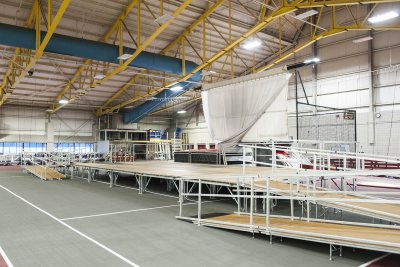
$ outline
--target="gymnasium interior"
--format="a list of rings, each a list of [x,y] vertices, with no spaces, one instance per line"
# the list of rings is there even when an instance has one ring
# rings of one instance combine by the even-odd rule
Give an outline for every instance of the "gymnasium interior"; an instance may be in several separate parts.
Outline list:
[[[13,0],[0,0],[0,267],[176,266],[377,267],[394,267],[400,265],[400,0]]]

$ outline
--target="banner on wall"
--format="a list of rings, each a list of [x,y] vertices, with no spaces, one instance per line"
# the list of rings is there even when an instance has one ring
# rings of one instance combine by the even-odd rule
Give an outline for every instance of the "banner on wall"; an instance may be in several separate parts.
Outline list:
[[[241,142],[258,142],[267,141],[271,139],[287,139],[288,134],[287,117],[287,105],[288,83],[291,74],[285,70],[279,69],[275,69],[264,72],[253,74],[225,81],[209,84],[204,84],[202,95],[204,116],[208,125],[209,133],[214,142],[220,146],[225,147],[231,146]]]

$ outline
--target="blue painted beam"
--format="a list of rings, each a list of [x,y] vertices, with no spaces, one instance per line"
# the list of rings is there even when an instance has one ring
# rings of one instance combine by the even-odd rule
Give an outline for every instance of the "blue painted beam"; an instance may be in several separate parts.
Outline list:
[[[72,56],[99,61],[119,64],[118,55],[119,57],[119,47],[115,45],[57,34],[54,34],[46,47],[45,52]],[[142,68],[157,71],[166,72],[178,75],[182,75],[182,60],[175,58],[147,52],[141,52],[130,64],[130,66]],[[185,82],[178,84],[184,88],[182,91],[175,92],[170,90],[166,90],[156,95],[159,100],[150,100],[132,109],[123,115],[123,120],[125,123],[138,122],[156,109],[160,107],[170,99],[180,95],[184,90],[188,90],[194,86],[194,83]],[[0,45],[30,49],[35,49],[35,30],[0,23]],[[186,61],[186,70],[188,74],[199,65],[191,61]],[[193,82],[198,82],[202,79],[199,71],[187,80]],[[134,49],[124,47],[124,53],[129,54],[134,54]],[[41,32],[42,38],[45,36],[46,32]]]
[[[154,111],[159,108],[167,102],[172,98],[176,97],[181,94],[186,90],[188,90],[193,87],[193,83],[182,82],[174,86],[180,86],[184,88],[180,91],[165,90],[162,92],[154,96],[155,99],[147,101],[144,103],[138,106],[123,114],[123,122],[127,124],[128,123],[133,123],[138,122],[142,119],[147,116]]]
[[[119,47],[115,45],[57,34],[54,34],[46,47],[45,52],[78,57],[88,59],[119,64],[118,55],[119,57]],[[181,59],[147,52],[143,52],[131,62],[130,66],[180,75],[182,74],[182,63]],[[35,30],[30,29],[7,24],[0,23],[0,45],[29,49],[35,49]],[[197,67],[196,63],[190,61],[186,61],[186,70],[188,73]],[[201,78],[200,73],[197,73],[188,80],[198,82]],[[124,53],[129,54],[133,54],[135,50],[130,48],[124,47]],[[41,32],[42,38],[45,36],[46,32]]]

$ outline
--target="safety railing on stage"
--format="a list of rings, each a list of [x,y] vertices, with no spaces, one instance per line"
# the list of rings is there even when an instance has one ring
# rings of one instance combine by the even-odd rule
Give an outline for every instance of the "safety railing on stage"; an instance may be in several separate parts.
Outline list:
[[[122,141],[120,142],[115,142],[109,146],[109,152],[105,157],[106,161],[116,163],[120,162],[121,163],[133,162],[138,159],[153,160],[172,160],[171,146],[170,142],[163,142],[159,141],[155,142],[149,142],[145,141],[141,142],[126,142]]]
[[[381,166],[391,166],[391,169],[400,169],[400,157],[368,154],[359,152],[353,152],[343,151],[306,148],[302,147],[301,142],[297,141],[291,142],[280,141],[261,144],[242,144],[238,146],[243,147],[243,159],[250,149],[253,156],[250,161],[247,156],[244,163],[244,169],[246,164],[270,166],[271,167],[279,167],[283,166],[294,169],[337,170],[343,171],[357,169],[355,170],[376,169],[387,169],[385,168],[375,168],[371,162]],[[262,153],[265,160],[260,161],[258,156],[261,151],[267,151]],[[322,142],[321,148],[323,144],[329,142]]]
[[[0,165],[8,165],[19,164],[21,159],[21,154],[2,154],[4,155],[0,155]]]
[[[400,169],[368,169],[364,163],[368,160],[399,164],[399,158],[358,153],[307,148],[299,146],[284,145],[280,142],[272,142],[267,144],[240,144],[244,151],[241,175],[215,178],[216,183],[224,184],[225,179],[232,188],[232,179],[237,184],[232,190],[224,191],[216,190],[207,192],[205,184],[209,183],[206,177],[199,177],[180,180],[180,208],[178,218],[190,220],[200,225],[206,225],[252,232],[266,233],[271,236],[278,233],[282,236],[298,235],[301,231],[277,229],[274,219],[279,218],[291,221],[319,222],[335,224],[371,227],[400,230],[400,190],[382,190],[382,188],[374,188],[367,191],[358,191],[357,182],[365,181],[379,177],[400,177]],[[233,215],[246,216],[244,221],[237,222],[222,218],[208,216],[203,219],[202,202],[206,198],[230,198],[235,200],[237,208]],[[396,249],[388,249],[385,242],[376,241],[366,242],[356,238],[349,238],[341,236],[339,244],[355,242],[355,247],[362,243],[362,247],[381,250],[391,252],[400,250],[400,244],[389,244]],[[185,217],[182,204],[186,198],[197,199],[197,216]],[[364,220],[343,219],[341,211],[341,217],[337,219],[336,210],[346,211],[353,214],[359,214]],[[273,207],[277,202],[286,201],[288,209],[278,214],[273,212]],[[329,238],[319,233],[311,233],[320,242],[330,243]],[[185,183],[191,182],[197,184],[197,193],[193,190],[185,191]],[[262,153],[268,160],[259,161],[257,157],[258,153]],[[336,181],[341,180],[340,186],[330,182],[328,186],[323,181]],[[254,155],[251,160],[245,157],[246,152]],[[257,175],[253,175],[255,166],[259,166]],[[333,210],[333,215],[327,216],[327,209]],[[365,218],[373,219],[372,223],[365,222]],[[213,213],[222,212],[217,208]],[[263,201],[261,206],[256,200]]]

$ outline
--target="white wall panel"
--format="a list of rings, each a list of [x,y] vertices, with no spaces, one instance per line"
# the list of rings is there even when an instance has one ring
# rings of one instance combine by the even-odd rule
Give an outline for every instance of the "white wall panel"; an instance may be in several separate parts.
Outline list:
[[[317,91],[318,95],[338,93],[339,92],[353,91],[356,90],[369,88],[369,72],[362,72],[357,74],[337,76],[323,79],[319,79],[317,85]]]
[[[399,86],[390,86],[386,87],[377,88],[374,90],[375,96],[375,103],[379,105],[385,104],[387,105],[391,105],[394,103],[400,103],[400,90]]]
[[[317,100],[317,104],[323,106],[325,106],[337,108],[346,108],[363,107],[368,105],[368,93],[367,89],[362,91],[344,92],[343,92],[331,95],[326,95],[318,96]]]
[[[400,47],[395,47],[390,49],[384,50],[382,50],[374,52],[374,64],[375,68],[386,67],[384,66],[400,64]]]
[[[5,105],[0,110],[0,141],[5,142],[10,142],[14,141],[23,142],[44,142],[47,140],[46,133],[46,122],[49,121],[47,113],[42,109],[31,107],[9,106]],[[77,111],[64,109],[50,116],[50,120],[54,134],[54,142],[94,142],[93,128],[93,124],[97,122],[92,112],[86,111]]]
[[[339,60],[334,60],[325,62],[323,61],[318,65],[318,69],[319,73],[318,77],[322,78],[323,77],[331,76],[340,75],[367,70],[369,65],[368,60],[368,55],[355,55],[357,56],[342,58]]]

